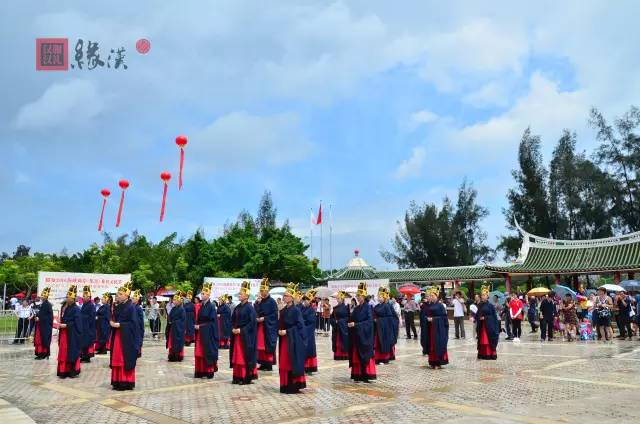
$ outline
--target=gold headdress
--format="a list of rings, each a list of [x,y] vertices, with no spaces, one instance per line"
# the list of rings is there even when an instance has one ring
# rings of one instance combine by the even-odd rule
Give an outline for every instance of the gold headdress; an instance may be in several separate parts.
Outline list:
[[[241,283],[241,287],[239,292],[242,294],[249,296],[251,292],[250,283],[249,281],[244,281]]]
[[[139,300],[141,297],[141,295],[140,290],[135,290],[132,295],[133,299]]]
[[[298,291],[298,284],[294,283],[288,283],[286,288],[285,290],[285,294],[293,297],[296,298]]]
[[[188,300],[192,300],[193,298],[193,292],[192,290],[188,290],[186,293],[186,298],[188,298]]]
[[[317,289],[313,288],[312,288],[307,291],[305,296],[310,300],[314,299],[315,298],[317,293]]]
[[[440,293],[440,287],[438,286],[432,286],[428,291],[429,294],[432,294],[436,296],[437,297],[439,297]]]
[[[132,284],[131,282],[127,282],[123,284],[123,286],[118,288],[118,293],[123,294],[127,296],[129,296],[131,292],[132,288]]]
[[[85,285],[83,288],[83,297],[91,297],[91,287],[89,285]]]
[[[174,295],[174,299],[176,299],[176,298],[180,300],[185,296],[185,292],[181,290],[175,290]]]
[[[204,282],[203,285],[201,292],[202,293],[209,295],[211,294],[212,284],[213,283],[208,282]]]
[[[388,288],[380,286],[378,290],[378,296],[383,299],[388,300],[390,296],[390,293]]]
[[[105,292],[104,294],[103,292],[102,299],[106,302],[108,301],[111,300],[111,296],[109,292]]]
[[[366,282],[361,282],[358,284],[357,293],[355,293],[359,296],[363,296],[365,297],[368,295],[367,290],[367,286]]]
[[[482,295],[489,295],[491,289],[490,285],[486,284],[488,285],[483,284],[481,287],[481,291]]]
[[[269,291],[270,287],[270,283],[268,278],[266,277],[264,277],[261,282],[259,290],[262,291]]]
[[[77,295],[77,285],[71,285],[68,290],[67,294],[67,298],[71,298],[74,300],[76,299]]]
[[[48,298],[50,294],[50,287],[44,287],[42,291],[40,297],[44,298]]]
[[[336,294],[336,298],[339,300],[343,300],[348,297],[350,297],[350,296],[346,291],[342,290],[338,290]]]
[[[221,294],[223,295],[219,296],[218,301],[220,303],[226,303],[228,300],[228,295],[226,294]],[[203,293],[204,291],[204,286],[203,288]],[[207,284],[206,282],[205,284]]]

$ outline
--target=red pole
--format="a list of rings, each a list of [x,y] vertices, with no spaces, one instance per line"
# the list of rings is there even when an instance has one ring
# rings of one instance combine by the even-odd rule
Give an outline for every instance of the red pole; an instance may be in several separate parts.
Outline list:
[[[124,190],[122,190],[118,213],[117,216],[116,227],[119,227],[120,225],[122,212],[124,199],[125,194]]]
[[[166,182],[164,185],[162,202],[160,216],[160,222],[163,222],[164,215],[165,211],[165,207],[167,192],[168,188],[168,184]]]
[[[99,222],[98,231],[101,232],[103,227],[103,217],[106,204],[106,196],[103,200],[102,208]]]

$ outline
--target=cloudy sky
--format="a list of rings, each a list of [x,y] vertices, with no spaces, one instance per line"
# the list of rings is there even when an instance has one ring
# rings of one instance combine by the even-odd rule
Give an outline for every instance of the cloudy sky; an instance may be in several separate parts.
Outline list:
[[[200,227],[212,238],[244,208],[254,212],[262,192],[271,189],[281,219],[289,218],[295,232],[309,240],[309,208],[333,203],[334,267],[347,261],[356,247],[372,265],[389,269],[378,253],[387,247],[410,200],[436,202],[454,193],[465,176],[472,181],[492,215],[483,223],[493,246],[506,227],[502,213],[521,134],[527,126],[542,136],[546,158],[565,127],[576,130],[581,150],[594,147],[594,133],[587,125],[588,108],[595,105],[611,118],[638,103],[640,58],[634,33],[638,9],[636,2],[546,2],[523,6],[521,2],[455,2],[320,1],[274,2],[250,1],[128,2],[12,1],[0,5],[0,36],[4,39],[0,112],[0,205],[0,251],[11,251],[24,242],[39,251],[80,250],[102,238],[96,230],[100,209],[100,188],[110,188],[113,193],[106,209],[105,228],[116,235],[136,229],[156,240],[173,231],[187,237]],[[65,72],[37,72],[34,61],[35,39],[39,37],[68,37],[71,54],[78,39],[97,41],[103,61],[111,49],[125,47],[127,69],[71,69]],[[177,174],[178,151],[173,138],[182,133],[188,135],[184,189],[170,184],[166,221],[158,223],[162,185],[158,174],[164,170]],[[131,180],[122,227],[114,232],[119,178]],[[136,52],[135,42],[142,37],[151,40],[151,50],[145,56]],[[325,225],[324,262],[328,266],[328,229]],[[314,256],[321,254],[315,239]]]

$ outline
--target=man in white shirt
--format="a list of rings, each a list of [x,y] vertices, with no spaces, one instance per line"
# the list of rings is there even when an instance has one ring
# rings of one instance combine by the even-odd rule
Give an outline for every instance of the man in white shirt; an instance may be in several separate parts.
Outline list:
[[[462,297],[462,293],[459,291],[457,291],[452,302],[454,309],[455,339],[459,339],[460,335],[464,340],[466,337],[464,324],[465,306],[464,300]]]
[[[32,307],[28,304],[27,300],[23,300],[21,304],[17,303],[15,307],[15,313],[18,318],[18,324],[15,337],[13,344],[17,344],[19,343],[24,344],[28,332],[29,326],[29,319],[33,314]]]

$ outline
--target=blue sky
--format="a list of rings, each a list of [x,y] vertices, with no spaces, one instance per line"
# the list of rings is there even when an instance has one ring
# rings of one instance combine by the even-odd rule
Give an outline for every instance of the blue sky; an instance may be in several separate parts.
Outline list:
[[[346,262],[356,247],[374,267],[394,268],[379,256],[380,249],[387,248],[410,201],[439,202],[445,194],[452,197],[465,176],[473,182],[491,215],[483,223],[492,246],[506,230],[502,212],[520,137],[527,126],[542,137],[546,159],[564,128],[577,130],[580,150],[594,147],[594,133],[587,125],[588,109],[595,105],[611,118],[637,103],[640,61],[631,31],[639,8],[634,1],[621,2],[611,9],[603,2],[538,2],[528,7],[507,2],[491,3],[408,1],[399,6],[385,1],[323,1],[273,2],[266,10],[263,1],[118,2],[99,3],[46,1],[25,7],[24,2],[6,1],[0,7],[0,34],[4,42],[3,100],[0,106],[0,200],[0,251],[10,251],[24,242],[39,251],[81,250],[102,239],[96,229],[100,208],[99,189],[110,188],[113,193],[107,206],[104,229],[116,235],[136,229],[156,241],[174,231],[186,238],[200,227],[212,238],[244,208],[254,213],[263,190],[271,190],[281,219],[288,218],[295,232],[305,238],[309,233],[309,207],[334,204],[334,267]],[[33,52],[37,37],[66,37],[72,50],[77,38],[99,42],[103,60],[109,48],[125,47],[128,70],[103,69],[36,72]],[[177,134],[189,135],[184,190],[177,192],[178,150],[173,141]],[[122,227],[114,232],[118,180],[122,177],[130,181]],[[158,175],[165,169],[173,173],[165,223],[158,222],[162,186]],[[146,55],[137,54],[134,43],[142,37],[151,40],[151,51]],[[329,266],[327,236],[323,261]],[[315,240],[315,256],[319,256],[319,240]]]

